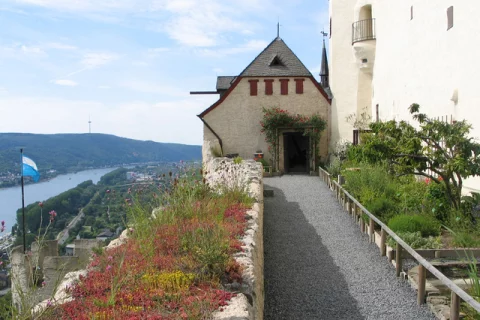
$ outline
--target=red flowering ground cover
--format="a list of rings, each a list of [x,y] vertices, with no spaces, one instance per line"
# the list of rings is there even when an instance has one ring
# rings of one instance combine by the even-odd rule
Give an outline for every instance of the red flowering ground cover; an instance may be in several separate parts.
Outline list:
[[[234,294],[222,289],[222,285],[228,282],[241,281],[241,266],[232,259],[232,254],[241,250],[240,239],[246,228],[245,212],[250,205],[245,194],[236,190],[219,196],[209,191],[203,183],[185,180],[175,183],[175,188],[167,193],[163,198],[164,207],[152,219],[150,210],[134,204],[129,215],[130,229],[128,241],[122,246],[97,254],[91,263],[91,271],[69,290],[74,300],[51,310],[42,318],[75,319],[201,319],[208,318],[212,312],[226,305]]]

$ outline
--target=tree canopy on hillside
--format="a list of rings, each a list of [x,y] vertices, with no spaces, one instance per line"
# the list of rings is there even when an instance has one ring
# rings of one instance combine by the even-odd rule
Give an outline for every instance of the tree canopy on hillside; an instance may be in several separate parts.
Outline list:
[[[150,141],[141,141],[103,134],[53,134],[49,135],[18,133],[0,133],[0,172],[20,172],[20,147],[24,148],[24,152],[35,161],[40,171],[54,169],[60,172],[78,171],[86,168],[112,166],[121,164],[155,162],[174,162],[182,160],[188,161],[201,159],[201,146],[188,145],[169,143],[161,143]]]

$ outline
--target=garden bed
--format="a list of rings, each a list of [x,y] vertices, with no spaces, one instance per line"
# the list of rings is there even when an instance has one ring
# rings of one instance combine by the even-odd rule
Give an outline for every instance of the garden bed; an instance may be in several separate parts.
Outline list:
[[[262,228],[263,206],[254,202],[262,200],[262,188],[260,166],[254,162],[245,167],[225,161],[237,168],[227,173],[217,170],[212,174],[204,172],[205,180],[199,172],[188,171],[180,178],[172,178],[172,186],[162,194],[153,193],[151,197],[159,202],[147,205],[134,201],[129,209],[129,223],[128,236],[121,245],[97,252],[90,265],[87,274],[82,275],[77,283],[68,288],[67,293],[74,299],[56,307],[52,301],[46,301],[38,319],[49,319],[53,317],[63,319],[197,319],[210,318],[216,310],[215,319],[225,319],[223,313],[235,315],[238,319],[247,319],[263,312],[263,246],[258,228]],[[151,207],[159,207],[152,215]],[[132,196],[137,192],[146,192],[132,189]],[[237,305],[232,307],[231,300]]]

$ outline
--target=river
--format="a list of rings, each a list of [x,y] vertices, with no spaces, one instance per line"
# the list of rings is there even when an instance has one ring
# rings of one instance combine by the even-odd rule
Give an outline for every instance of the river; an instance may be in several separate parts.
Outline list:
[[[97,183],[103,175],[116,169],[114,168],[107,168],[105,169],[98,169],[88,170],[70,174],[60,175],[48,181],[29,184],[25,186],[25,206],[26,206],[37,201],[44,201],[63,192],[75,187],[84,181],[91,180],[95,183]],[[12,227],[16,222],[16,211],[22,206],[21,197],[21,187],[19,186],[0,190],[0,220],[5,220],[6,232],[10,232]]]

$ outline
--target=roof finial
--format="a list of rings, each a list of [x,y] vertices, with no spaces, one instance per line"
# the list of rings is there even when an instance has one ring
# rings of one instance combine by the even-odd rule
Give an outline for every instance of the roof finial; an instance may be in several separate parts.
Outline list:
[[[329,34],[323,31],[325,30],[322,30],[321,33],[323,35],[323,39],[325,42],[325,39],[328,35]]]
[[[277,26],[277,38],[280,38],[280,26],[281,26],[279,21],[279,17],[278,19]]]

